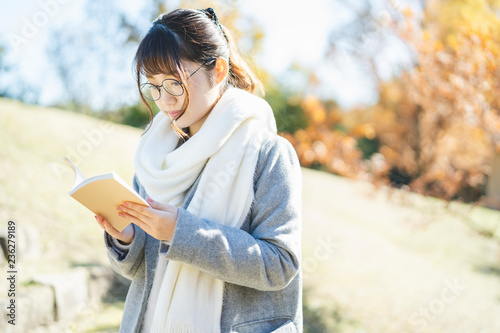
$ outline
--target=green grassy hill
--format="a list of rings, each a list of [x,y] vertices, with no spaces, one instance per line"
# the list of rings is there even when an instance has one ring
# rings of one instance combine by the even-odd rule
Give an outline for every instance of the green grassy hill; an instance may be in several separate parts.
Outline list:
[[[500,245],[493,237],[500,222],[500,213],[486,209],[455,203],[448,205],[442,201],[396,190],[382,189],[376,190],[368,184],[310,170],[303,169],[303,266],[304,276],[306,332],[499,332],[500,326]],[[22,264],[20,271],[20,289],[36,274],[70,270],[76,266],[95,265],[109,266],[103,244],[102,233],[91,214],[66,194],[73,185],[73,172],[64,164],[63,157],[69,156],[85,176],[114,171],[131,184],[133,173],[133,156],[142,131],[131,127],[108,123],[82,115],[56,109],[27,106],[14,101],[0,99],[0,231],[5,231],[9,220],[15,220],[20,230],[19,243]],[[96,320],[95,313],[83,313],[69,330],[76,332],[114,331],[119,323],[121,302],[100,309]],[[2,278],[0,298],[4,297],[5,283]],[[107,330],[100,330],[97,325],[106,321]],[[478,228],[485,228],[487,234],[477,232]]]

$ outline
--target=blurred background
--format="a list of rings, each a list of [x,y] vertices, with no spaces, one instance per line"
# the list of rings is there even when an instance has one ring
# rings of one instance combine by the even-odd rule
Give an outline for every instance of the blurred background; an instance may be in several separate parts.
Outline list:
[[[203,1],[29,0],[2,4],[0,23],[0,240],[8,237],[8,221],[15,221],[18,263],[17,294],[19,325],[8,325],[5,314],[0,320],[0,332],[117,332],[129,282],[110,271],[101,232],[92,215],[67,195],[75,177],[61,159],[67,155],[86,176],[114,171],[131,184],[135,148],[150,116],[140,100],[133,76],[132,61],[139,42],[159,14],[179,7],[216,9],[220,22],[236,34],[241,51],[265,85],[265,98],[273,108],[280,133],[294,145],[303,168],[303,206],[304,332],[500,332],[500,145],[500,0],[353,0]],[[0,277],[0,310],[6,313],[8,282]],[[0,263],[7,276],[7,261],[4,257]]]

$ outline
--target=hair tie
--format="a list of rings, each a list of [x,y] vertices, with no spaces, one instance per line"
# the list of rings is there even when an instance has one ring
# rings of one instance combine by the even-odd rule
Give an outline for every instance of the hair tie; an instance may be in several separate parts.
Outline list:
[[[209,8],[201,10],[204,13],[217,25],[223,34],[226,40],[228,40],[228,39],[219,21],[214,9],[210,7]]]
[[[213,20],[216,25],[220,26],[220,24],[217,16],[214,9],[212,8],[208,8],[203,10],[203,12],[212,20]]]

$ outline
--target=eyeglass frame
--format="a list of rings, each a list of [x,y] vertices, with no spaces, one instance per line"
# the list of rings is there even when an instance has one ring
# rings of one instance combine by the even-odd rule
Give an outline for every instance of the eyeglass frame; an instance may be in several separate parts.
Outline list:
[[[160,99],[161,97],[161,88],[171,95],[171,96],[178,97],[183,95],[185,91],[184,85],[181,81],[174,79],[166,79],[162,81],[161,85],[156,85],[149,82],[144,82],[146,83],[141,84],[140,90],[142,95],[147,99],[152,101],[156,101]],[[174,81],[180,84],[183,92],[177,95],[173,94],[167,90],[163,84],[166,81]],[[157,89],[159,93],[159,97],[157,99],[153,99],[149,98],[145,95],[142,92],[143,88],[145,85],[149,85],[156,88]],[[216,57],[213,57],[208,59],[199,67],[192,73],[186,78],[186,80],[193,76],[196,73],[203,67],[209,63],[217,59]]]

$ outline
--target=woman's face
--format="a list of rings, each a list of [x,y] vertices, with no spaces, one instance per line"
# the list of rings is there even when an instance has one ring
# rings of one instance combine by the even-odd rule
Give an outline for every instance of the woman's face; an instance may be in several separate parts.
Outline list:
[[[182,64],[186,72],[187,82],[187,88],[189,91],[189,103],[188,107],[182,116],[180,116],[187,96],[186,92],[180,96],[174,96],[168,93],[162,88],[160,99],[155,102],[159,109],[172,119],[176,119],[176,125],[180,128],[190,128],[190,135],[194,135],[201,127],[213,107],[216,103],[219,96],[220,89],[219,85],[211,85],[208,75],[214,75],[213,73],[205,71],[203,67],[190,77],[189,76],[201,66],[199,64],[188,62],[183,62]],[[146,79],[151,83],[160,86],[165,79],[178,79],[172,75],[159,74]]]

